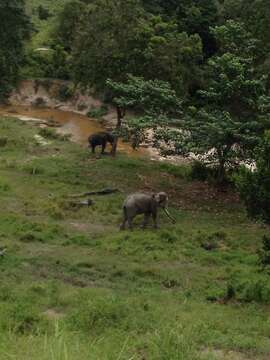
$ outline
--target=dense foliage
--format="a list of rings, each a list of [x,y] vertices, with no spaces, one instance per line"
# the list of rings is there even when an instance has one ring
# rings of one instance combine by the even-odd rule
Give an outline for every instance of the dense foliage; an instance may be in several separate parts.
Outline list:
[[[252,172],[244,168],[237,179],[238,188],[239,188],[241,196],[246,206],[249,215],[253,217],[270,223],[270,159],[269,155],[270,151],[270,137],[268,134],[262,141],[257,150],[256,156],[257,164],[256,170]]]
[[[240,23],[229,20],[226,24],[210,29],[219,47],[219,51],[207,61],[205,85],[198,93],[198,100],[197,104],[190,106],[181,125],[181,132],[174,129],[165,129],[165,133],[161,139],[174,143],[174,149],[176,153],[186,154],[193,153],[209,163],[218,164],[218,177],[220,181],[224,180],[226,166],[238,164],[242,161],[249,161],[253,159],[252,151],[258,144],[264,132],[269,126],[269,108],[270,100],[267,93],[265,78],[256,73],[256,63],[257,59],[256,48],[256,42]]]
[[[30,28],[29,20],[25,13],[24,4],[24,0],[1,0],[0,5],[0,101],[3,100],[17,80],[19,69],[23,61],[23,46],[24,40],[28,37]]]

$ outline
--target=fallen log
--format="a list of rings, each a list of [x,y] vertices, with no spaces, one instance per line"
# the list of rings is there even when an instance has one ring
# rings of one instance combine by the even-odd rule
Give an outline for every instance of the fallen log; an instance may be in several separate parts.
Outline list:
[[[68,195],[68,197],[72,198],[76,198],[88,196],[97,195],[107,195],[119,192],[121,190],[117,189],[102,189],[104,190],[97,191],[93,191],[80,194]]]

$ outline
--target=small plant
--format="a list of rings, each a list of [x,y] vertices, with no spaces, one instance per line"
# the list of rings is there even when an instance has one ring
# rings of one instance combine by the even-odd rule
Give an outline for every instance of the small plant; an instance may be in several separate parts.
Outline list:
[[[0,140],[0,147],[5,147],[7,145],[8,139],[5,137],[1,137]]]
[[[270,236],[267,236],[265,235],[262,240],[262,247],[258,252],[259,263],[262,269],[262,270],[269,269],[270,265]]]
[[[202,248],[208,251],[214,250],[219,248],[221,242],[225,240],[227,238],[227,234],[226,233],[221,231],[217,231],[208,235],[200,232],[199,233],[197,236],[197,240],[198,240]]]
[[[74,94],[74,88],[71,86],[64,84],[62,84],[59,89],[58,96],[59,100],[64,101],[62,102],[69,100]]]
[[[245,285],[242,298],[242,301],[249,302],[256,302],[260,303],[269,304],[270,302],[270,288],[267,280],[263,279],[259,279],[252,281],[248,281]]]
[[[194,163],[192,164],[190,176],[192,180],[196,180],[205,181],[207,180],[208,176],[209,173],[207,168],[206,165],[198,161],[194,161]]]
[[[39,5],[37,9],[39,19],[42,20],[47,20],[51,15],[49,11],[41,5]]]
[[[43,138],[50,139],[58,139],[59,137],[59,136],[54,129],[53,129],[46,127],[45,128],[41,128],[39,131],[39,135],[43,137]]]
[[[89,299],[81,299],[81,300],[76,308],[70,315],[68,318],[68,324],[72,329],[81,331],[90,332],[94,330],[97,332],[103,331],[108,328],[118,328],[125,323],[127,318],[130,313],[130,309],[127,303],[121,300],[120,298],[111,296],[105,297],[100,297]]]
[[[108,113],[108,107],[105,105],[100,106],[102,107],[93,107],[93,105],[87,114],[88,117],[93,118],[100,118],[104,116]]]
[[[256,168],[253,172],[243,167],[235,178],[236,184],[240,194],[240,196],[246,207],[248,215],[253,218],[270,224],[270,163],[269,159],[270,145],[270,134],[269,131],[256,150]]]
[[[6,306],[3,312],[3,316],[1,326],[2,329],[10,329],[13,333],[22,334],[33,333],[37,332],[41,321],[41,319],[36,310],[27,302],[23,299],[17,300],[19,301],[12,302]]]
[[[32,105],[35,107],[45,107],[46,105],[46,100],[41,97],[37,97],[33,102]]]

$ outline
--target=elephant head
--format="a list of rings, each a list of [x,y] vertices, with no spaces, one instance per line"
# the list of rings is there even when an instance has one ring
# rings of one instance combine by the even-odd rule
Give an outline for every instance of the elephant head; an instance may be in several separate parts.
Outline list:
[[[153,196],[158,206],[162,208],[169,219],[174,223],[176,223],[176,221],[171,215],[168,210],[168,196],[165,192],[161,192],[159,193],[153,195]]]
[[[113,134],[109,133],[107,133],[107,141],[112,145],[113,145],[115,140],[115,136]]]
[[[160,207],[164,209],[168,207],[168,195],[164,192],[160,192],[158,193],[153,195],[153,197],[155,200],[159,208]]]

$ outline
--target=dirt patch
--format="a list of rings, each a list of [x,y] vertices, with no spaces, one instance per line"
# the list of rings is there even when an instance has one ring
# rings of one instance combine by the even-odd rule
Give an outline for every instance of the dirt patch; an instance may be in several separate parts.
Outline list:
[[[185,182],[182,189],[178,189],[173,186],[170,188],[169,193],[170,198],[173,199],[173,203],[178,207],[183,209],[190,210],[194,209],[194,204],[196,204],[196,209],[199,210],[202,208],[205,209],[213,210],[213,203],[217,207],[236,204],[240,204],[240,200],[238,194],[230,188],[219,188],[207,183],[208,182],[191,181],[193,182]]]
[[[203,355],[207,356],[212,355],[213,355],[215,360],[259,360],[258,357],[250,357],[245,354],[236,351],[230,350],[220,350],[214,349],[212,350],[208,349],[203,352]]]

